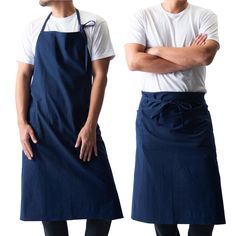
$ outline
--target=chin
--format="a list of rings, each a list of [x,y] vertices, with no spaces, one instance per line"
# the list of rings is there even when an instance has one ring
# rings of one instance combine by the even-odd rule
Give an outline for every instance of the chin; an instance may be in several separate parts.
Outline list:
[[[50,2],[50,0],[39,0],[39,4],[42,6],[48,6]]]

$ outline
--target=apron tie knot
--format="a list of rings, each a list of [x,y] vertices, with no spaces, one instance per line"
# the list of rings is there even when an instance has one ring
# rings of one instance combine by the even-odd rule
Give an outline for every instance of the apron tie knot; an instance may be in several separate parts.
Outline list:
[[[144,113],[152,119],[156,119],[159,124],[160,124],[164,123],[165,117],[168,114],[165,112],[177,110],[177,112],[176,114],[181,116],[182,124],[183,126],[184,118],[183,116],[184,112],[191,110],[193,108],[192,104],[187,102],[175,100],[167,100],[165,101],[147,98],[146,103],[148,103],[148,106],[142,109]]]

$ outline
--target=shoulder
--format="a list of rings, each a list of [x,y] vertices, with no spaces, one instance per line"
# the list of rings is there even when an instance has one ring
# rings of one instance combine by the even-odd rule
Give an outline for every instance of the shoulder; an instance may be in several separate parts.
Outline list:
[[[106,20],[102,17],[96,14],[89,12],[81,10],[79,11],[81,19],[81,23],[84,24],[88,23],[88,25],[90,21],[95,23],[94,27],[96,27],[102,24],[106,24]]]
[[[195,5],[191,4],[190,3],[191,13],[200,17],[201,18],[209,17],[213,16],[217,16],[216,15],[212,10]]]
[[[161,11],[160,12],[160,7],[159,5],[155,5],[153,6],[152,6],[145,8],[140,9],[133,13],[132,18],[137,20],[141,22],[145,22],[149,20],[148,19],[155,17],[158,17],[156,16],[160,15]]]
[[[38,31],[39,33],[46,19],[49,14],[49,13],[39,18],[37,18],[29,22],[26,28],[27,33],[31,35],[34,35],[38,33]]]
[[[136,11],[136,14],[139,15],[145,16],[151,14],[156,13],[154,14],[158,14],[159,10],[160,10],[160,6],[159,5],[156,5],[152,6],[148,6],[150,7],[140,9]]]
[[[48,16],[50,13],[48,13],[44,15],[31,21],[29,24],[29,26],[33,29],[40,27],[42,27],[42,26],[46,20]]]
[[[90,12],[78,10],[80,11],[81,24],[91,27],[85,27],[86,34],[88,41],[88,47],[90,51],[91,60],[93,61],[104,58],[110,57],[114,57],[114,53],[109,33],[109,29],[108,28],[107,23],[104,18],[96,14]]]
[[[27,42],[27,44],[30,44],[34,43],[37,38],[48,15],[48,14],[39,18],[37,18],[31,21],[27,24],[26,25],[23,30],[21,34],[21,37],[24,42]]]

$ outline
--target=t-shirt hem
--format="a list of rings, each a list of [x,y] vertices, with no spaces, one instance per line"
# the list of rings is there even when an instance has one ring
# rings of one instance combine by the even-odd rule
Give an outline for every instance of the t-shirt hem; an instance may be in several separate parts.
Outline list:
[[[141,42],[133,41],[132,42],[128,41],[130,42],[125,42],[125,45],[130,44],[139,44],[144,46],[145,48],[146,46],[146,44]]]
[[[111,57],[112,60],[115,56],[114,52],[112,50],[111,52],[107,52],[98,56],[91,58],[91,61],[93,61],[106,58]]]
[[[217,42],[218,43],[219,43],[219,39],[217,38],[212,37],[208,37],[207,40],[213,40]]]
[[[28,64],[33,65],[35,64],[31,61],[29,61],[21,59],[16,59],[16,63],[17,62]]]

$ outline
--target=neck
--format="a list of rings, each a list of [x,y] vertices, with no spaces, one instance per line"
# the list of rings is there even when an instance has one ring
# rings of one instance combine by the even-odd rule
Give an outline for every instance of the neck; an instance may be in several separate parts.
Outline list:
[[[53,1],[51,5],[50,4],[52,11],[52,15],[56,17],[62,18],[72,15],[74,12],[75,14],[75,8],[71,0],[70,2],[67,1]]]
[[[167,11],[171,13],[178,13],[182,11],[188,6],[188,2],[184,0],[166,0],[162,3],[162,7]]]

